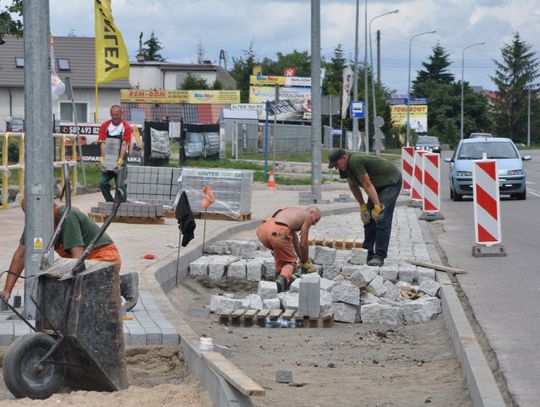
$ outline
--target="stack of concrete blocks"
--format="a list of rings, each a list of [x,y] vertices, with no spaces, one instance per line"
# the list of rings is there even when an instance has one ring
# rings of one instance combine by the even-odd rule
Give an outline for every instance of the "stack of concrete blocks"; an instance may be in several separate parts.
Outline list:
[[[301,278],[299,283],[298,304],[298,314],[303,317],[316,318],[320,315],[320,278],[316,273],[312,276],[306,275],[306,278]]]
[[[178,180],[179,193],[185,191],[188,197],[193,212],[205,212],[205,208],[201,205],[204,197],[203,186],[209,186],[212,190],[216,199],[214,203],[208,207],[208,213],[224,214],[231,217],[237,217],[251,212],[251,201],[253,177],[253,171],[242,170],[207,169],[197,168],[184,168]]]
[[[339,194],[339,196],[334,198],[334,201],[337,202],[351,202],[355,200],[351,195],[347,194]]]
[[[311,205],[322,204],[326,204],[330,203],[330,200],[326,199],[317,199],[317,200],[312,197],[312,193],[309,191],[301,191],[303,192],[299,192],[299,200],[298,204],[301,205]]]
[[[161,204],[166,206],[172,208],[178,192],[178,179],[182,170],[181,168],[141,166],[128,166],[128,171],[127,184],[128,188],[127,193],[130,200]]]
[[[123,217],[159,218],[163,217],[164,213],[164,209],[162,204],[152,204],[141,202],[124,202],[119,207],[116,216]],[[112,202],[98,202],[98,207],[91,207],[91,214],[109,215],[111,213],[113,204]]]
[[[361,322],[394,325],[426,322],[436,317],[441,311],[439,296],[441,287],[433,269],[415,266],[408,263],[388,263],[381,267],[370,267],[365,264],[366,252],[362,249],[354,249],[350,251],[340,250],[318,246],[310,248],[310,255],[323,276],[318,273],[305,274],[294,281],[287,292],[277,294],[277,287],[274,281],[263,281],[275,278],[275,271],[270,252],[253,241],[221,241],[208,246],[207,251],[221,254],[201,257],[190,265],[191,276],[203,276],[211,278],[236,277],[259,282],[258,294],[251,294],[261,298],[249,297],[242,299],[245,308],[275,308],[299,310],[304,306],[300,294],[301,283],[318,284],[319,315],[333,315],[335,321],[349,323]],[[402,296],[401,287],[405,287],[422,295],[419,299],[411,300]],[[226,267],[222,265],[235,259],[233,253],[238,257]]]

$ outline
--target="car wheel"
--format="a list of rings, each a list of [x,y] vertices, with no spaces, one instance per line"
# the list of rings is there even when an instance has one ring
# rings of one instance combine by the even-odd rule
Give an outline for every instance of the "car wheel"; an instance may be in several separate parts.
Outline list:
[[[461,195],[457,193],[454,191],[452,195],[452,197],[453,201],[457,201],[456,202],[464,200],[463,199],[463,195]]]
[[[450,188],[450,197],[453,201],[454,197],[454,193],[452,188]]]
[[[518,200],[526,200],[526,189],[521,193],[519,193],[514,195],[517,199]]]

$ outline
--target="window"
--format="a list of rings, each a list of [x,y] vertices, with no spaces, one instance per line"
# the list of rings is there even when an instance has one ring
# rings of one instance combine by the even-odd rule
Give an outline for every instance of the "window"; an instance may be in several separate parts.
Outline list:
[[[70,66],[70,60],[65,58],[58,58],[57,61],[57,66],[59,71],[70,71],[71,67]]]
[[[60,120],[67,122],[74,122],[73,108],[72,103],[68,102],[60,102]],[[74,103],[76,115],[76,119],[78,123],[88,123],[88,103]]]
[[[24,58],[22,57],[15,57],[15,64],[17,68],[24,68]]]

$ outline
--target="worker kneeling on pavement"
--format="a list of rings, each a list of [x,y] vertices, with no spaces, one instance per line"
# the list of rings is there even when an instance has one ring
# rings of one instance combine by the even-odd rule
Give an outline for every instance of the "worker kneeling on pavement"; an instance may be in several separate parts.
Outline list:
[[[72,208],[63,222],[54,250],[63,258],[80,258],[99,230],[99,226],[78,209]],[[85,259],[115,263],[115,272],[120,273],[121,263],[120,253],[110,237],[105,232]],[[9,301],[14,285],[24,269],[25,244],[25,235],[23,231],[19,245],[13,254],[4,288],[0,295],[5,301]],[[133,273],[120,275],[120,291],[125,300],[124,309],[129,312],[138,302],[138,273]],[[63,214],[66,207],[55,203],[54,210],[54,222],[55,228]],[[21,202],[21,208],[25,211],[24,198]]]
[[[387,160],[374,156],[358,153],[349,153],[342,149],[333,149],[329,155],[329,168],[335,168],[339,170],[340,178],[347,178],[350,190],[360,205],[360,215],[365,234],[363,248],[367,250],[367,265],[372,266],[382,266],[387,255],[390,238],[394,208],[402,186],[401,172],[394,164]],[[360,188],[364,189],[368,197],[366,204]]]
[[[316,269],[309,258],[308,245],[309,229],[320,220],[321,216],[320,210],[316,206],[311,206],[305,209],[292,207],[279,209],[261,223],[257,229],[256,233],[259,240],[264,246],[273,251],[277,279],[278,293],[286,290],[291,283],[292,275],[295,270],[297,262],[297,255],[300,260],[301,266],[308,272],[314,272]],[[300,240],[297,235],[298,231],[300,231]]]

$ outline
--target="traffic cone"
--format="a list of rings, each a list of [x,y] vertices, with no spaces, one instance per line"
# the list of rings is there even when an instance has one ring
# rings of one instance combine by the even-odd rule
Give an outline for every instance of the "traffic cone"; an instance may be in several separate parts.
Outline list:
[[[268,185],[268,189],[274,190],[276,189],[276,185],[275,181],[274,172],[272,171],[269,172]]]
[[[201,200],[201,205],[206,209],[212,204],[215,202],[215,197],[213,192],[211,188],[207,185],[205,185],[202,190],[205,195],[202,201]]]

